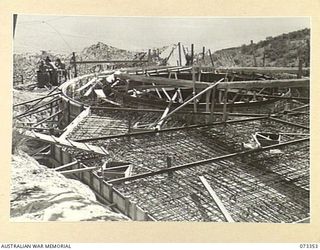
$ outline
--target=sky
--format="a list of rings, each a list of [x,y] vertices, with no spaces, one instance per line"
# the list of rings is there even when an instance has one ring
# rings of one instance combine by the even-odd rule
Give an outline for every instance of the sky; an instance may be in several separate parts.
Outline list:
[[[120,17],[86,16],[19,15],[18,16],[14,41],[14,53],[35,52],[39,52],[43,50],[59,53],[65,53],[78,52],[89,46],[98,42],[102,42],[118,48],[136,51],[145,51],[149,49],[175,44],[179,42],[189,47],[192,42],[195,47],[195,51],[201,51],[203,46],[212,51],[230,47],[239,46],[243,44],[249,44],[251,39],[255,42],[263,40],[269,36],[275,36],[297,30],[306,28],[310,28],[310,20],[306,17],[263,18],[259,17],[246,18],[208,17]]]

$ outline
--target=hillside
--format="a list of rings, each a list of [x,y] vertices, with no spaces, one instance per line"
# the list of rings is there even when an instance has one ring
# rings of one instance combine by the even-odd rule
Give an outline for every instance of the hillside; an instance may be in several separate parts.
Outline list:
[[[300,50],[304,62],[304,66],[309,66],[309,55],[310,47],[309,43],[310,39],[310,29],[304,29],[302,30],[296,31],[274,37],[267,37],[265,40],[247,45],[219,50],[213,53],[213,59],[215,66],[225,66],[223,67],[240,66],[246,67],[255,66],[263,66],[263,59],[265,54],[265,66],[292,67],[298,67],[298,54]],[[209,65],[210,59],[208,54],[205,59],[207,64]],[[255,62],[253,54],[255,54],[256,60],[256,64]]]
[[[136,52],[126,50],[117,48],[103,43],[102,42],[98,42],[98,43],[85,48],[83,50],[78,56],[83,60],[132,60],[135,58]]]
[[[37,72],[40,60],[45,59],[48,55],[53,62],[57,58],[59,58],[66,63],[67,69],[70,65],[70,61],[72,57],[72,54],[57,54],[50,52],[43,51],[40,53],[31,53],[13,54],[13,68],[14,86],[20,85],[21,75],[23,79],[24,85],[32,84],[36,83],[37,77]],[[89,60],[137,60],[141,59],[146,60],[147,58],[147,54],[142,52],[135,52],[117,48],[103,43],[99,42],[83,49],[81,53],[76,53],[76,60],[82,61]],[[78,68],[80,74],[83,74],[91,72],[96,69],[94,65],[89,64],[84,65],[79,65]],[[120,65],[123,66],[133,66],[131,65]]]
[[[309,66],[310,36],[310,29],[304,29],[273,37],[268,37],[264,40],[259,42],[241,46],[219,50],[213,53],[213,60],[216,67],[225,66],[223,67],[241,66],[245,67],[256,66],[268,66],[289,67],[298,66],[298,54],[300,50],[304,62],[304,66]],[[13,74],[16,80],[20,80],[22,75],[24,81],[24,85],[31,84],[36,82],[36,73],[39,61],[48,55],[52,60],[59,58],[66,62],[67,68],[70,64],[71,54],[55,54],[48,52],[42,51],[42,53],[35,53],[13,54]],[[135,52],[117,48],[100,42],[83,49],[81,53],[76,53],[76,60],[140,60],[138,59],[146,60],[148,56],[146,52]],[[166,46],[152,51],[151,58],[154,64],[159,64],[162,60],[157,55],[157,50],[160,54],[166,49],[170,51],[172,49]],[[81,74],[92,72],[95,70],[96,66],[89,64],[84,65],[79,65],[78,68]],[[138,64],[126,64],[117,65],[120,67],[141,66]],[[211,65],[211,61],[208,54],[205,58],[206,65]],[[100,70],[106,69],[106,65],[104,64]],[[20,84],[18,82],[14,85]]]

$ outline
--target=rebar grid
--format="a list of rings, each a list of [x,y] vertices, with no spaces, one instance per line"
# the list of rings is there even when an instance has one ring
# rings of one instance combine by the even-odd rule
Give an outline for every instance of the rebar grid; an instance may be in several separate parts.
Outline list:
[[[130,196],[130,200],[137,202],[139,206],[146,210],[157,220],[172,221],[224,221],[224,217],[202,185],[198,177],[203,174],[236,221],[247,222],[293,222],[309,216],[309,143],[302,143],[298,145],[291,145],[275,152],[269,151],[252,154],[243,158],[239,157],[177,171],[172,176],[164,174],[127,182],[117,185],[117,189],[124,194]],[[285,133],[309,133],[306,129],[298,128],[268,120],[261,120],[223,125],[217,125],[213,127],[173,131],[151,135],[137,135],[126,138],[116,138],[93,141],[92,144],[102,146],[112,154],[113,160],[130,162],[133,166],[133,175],[167,167],[167,156],[171,158],[172,166],[184,164],[241,150],[241,142],[247,142],[252,140],[252,134],[256,132]],[[122,116],[114,115],[102,116],[92,115],[78,125],[70,135],[72,139],[102,135],[110,127],[114,128],[124,126],[116,122],[121,120]],[[109,159],[101,157],[96,159],[88,153],[80,155],[74,152],[79,157],[86,160],[90,165],[96,166]],[[302,137],[298,135],[282,135],[281,139],[283,142]],[[148,120],[152,116],[143,116],[140,121],[144,119]]]

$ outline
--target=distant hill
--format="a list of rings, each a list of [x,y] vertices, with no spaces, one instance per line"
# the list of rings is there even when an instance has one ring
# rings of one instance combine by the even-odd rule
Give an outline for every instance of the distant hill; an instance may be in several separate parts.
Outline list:
[[[264,40],[257,43],[230,48],[220,50],[213,53],[213,59],[215,66],[223,66],[227,67],[236,66],[241,66],[245,67],[254,66],[263,66],[263,58],[265,57],[264,65],[268,66],[289,67],[298,66],[298,56],[299,50],[304,61],[304,66],[309,66],[309,55],[310,47],[309,43],[310,39],[310,29],[304,29],[273,37],[268,37]],[[206,65],[210,63],[210,59],[209,54],[205,56]],[[253,55],[253,54],[255,55],[255,60]]]
[[[48,55],[53,62],[57,58],[59,58],[66,63],[67,69],[70,65],[70,61],[72,57],[72,54],[55,54],[47,51],[43,51],[38,53],[33,53],[13,54],[13,74],[16,80],[20,80],[22,75],[24,80],[24,84],[36,83],[36,73],[38,69],[39,63],[41,59],[45,59]],[[117,48],[103,43],[99,42],[83,49],[81,53],[76,53],[76,60],[83,60],[81,61],[90,60],[138,60],[144,54]],[[93,69],[94,71],[94,66],[90,64],[86,65],[77,66],[80,74],[90,73]],[[143,57],[147,58],[147,54]],[[19,83],[13,84],[18,85]]]
[[[137,54],[137,52],[130,51],[122,49],[117,48],[103,43],[101,42],[96,43],[98,44],[94,44],[84,49],[83,50],[78,56],[83,60],[133,60]]]
[[[265,40],[247,45],[219,50],[213,53],[213,59],[215,66],[226,66],[224,67],[241,66],[247,67],[254,66],[263,66],[263,60],[265,66],[276,66],[289,67],[298,66],[298,56],[299,50],[305,66],[309,66],[310,36],[310,29],[304,29],[273,37],[267,37]],[[68,68],[72,54],[59,55],[43,51],[40,53],[35,53],[13,54],[13,75],[19,79],[23,76],[25,84],[36,83],[36,73],[39,61],[48,56],[54,61],[57,57],[66,62]],[[76,54],[77,60],[140,60],[138,59],[146,60],[148,56],[146,52],[137,52],[121,49],[99,42],[86,48],[81,52]],[[151,58],[154,65],[158,64],[164,59],[162,55],[159,58],[158,54],[162,54],[165,50],[171,51],[171,48],[167,46],[162,47],[151,51]],[[92,72],[94,65],[83,65],[78,67],[81,74]],[[142,66],[138,64],[125,64],[119,65],[119,67]],[[211,65],[211,61],[208,54],[205,58],[206,65]]]

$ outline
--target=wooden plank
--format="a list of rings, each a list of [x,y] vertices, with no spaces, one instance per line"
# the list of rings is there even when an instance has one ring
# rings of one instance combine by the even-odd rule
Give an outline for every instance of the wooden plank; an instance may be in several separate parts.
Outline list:
[[[148,60],[99,60],[101,61],[97,60],[90,60],[86,61],[73,61],[70,63],[75,64],[94,64],[111,63],[135,63],[148,62]]]
[[[81,87],[80,88],[75,91],[78,92],[79,92],[85,89],[93,84],[97,81],[97,78],[95,77],[89,81]]]
[[[291,111],[296,111],[301,109],[308,108],[310,104],[305,104],[307,105],[304,105],[294,108],[290,110],[289,109],[289,113]]]
[[[71,133],[78,124],[86,117],[90,114],[90,107],[88,107],[79,114],[67,127],[65,131],[59,138],[61,139],[65,139],[67,136],[67,135]]]
[[[212,91],[211,102],[210,113],[210,117],[209,121],[210,123],[213,122],[214,114],[214,108],[216,99],[215,96],[216,92],[216,88],[213,88]]]
[[[224,82],[220,83],[217,87],[219,89],[228,89],[232,88],[235,89],[239,89],[264,88],[269,88],[284,87],[282,88],[289,87],[305,87],[309,88],[310,81],[308,77],[303,79],[295,79],[275,80],[266,80],[242,81]]]
[[[194,44],[191,44],[191,65],[193,65],[194,55]]]
[[[185,102],[181,105],[171,112],[165,117],[162,119],[160,119],[160,121],[163,120],[168,119],[168,118],[179,110],[183,108],[183,107],[187,105],[191,102],[197,100],[195,99],[199,97],[203,94],[215,87],[223,80],[223,78],[221,79],[217,82],[208,87],[197,94],[195,95],[187,101]]]
[[[299,72],[299,68],[297,67],[227,67],[223,67],[219,68],[216,68],[217,71],[222,72],[224,73],[228,71],[230,72],[234,72],[255,73],[260,73],[264,74],[271,73],[289,73],[296,74]],[[308,73],[310,70],[310,68],[304,68],[301,70],[305,73]]]
[[[244,81],[222,82],[217,86],[217,89],[233,89],[231,88],[238,89],[265,88],[288,87],[304,87],[309,88],[310,81],[309,78],[304,78],[302,79],[296,79],[274,80],[262,80]],[[198,89],[205,89],[212,84],[208,82],[202,82],[196,81],[194,82],[191,80],[173,79],[157,77],[148,77],[135,75],[131,75],[123,73],[116,73],[115,76],[119,78],[124,79],[140,82],[152,84],[152,83],[162,85],[168,85],[174,87],[185,87],[192,88],[194,83]],[[150,88],[154,88],[154,86],[150,85]]]
[[[96,84],[93,85],[85,92],[83,96],[87,97],[93,92],[95,85]]]
[[[212,188],[207,181],[204,176],[199,176],[200,179],[202,183],[205,187],[214,201],[215,203],[218,207],[224,216],[227,221],[230,222],[235,222],[228,211],[225,207],[221,200],[220,199]]]
[[[181,44],[179,41],[178,46],[179,60],[179,66],[183,65],[182,64],[181,51]]]
[[[209,50],[209,54],[212,66],[214,67],[213,57],[212,56],[210,48]]]
[[[64,165],[54,168],[55,172],[56,171],[72,166],[75,165],[79,163],[79,161],[75,160],[77,161],[74,161],[70,163]]]
[[[121,106],[121,104],[109,99],[107,97],[105,98],[101,98],[103,101],[111,104],[117,106]]]
[[[171,100],[171,98],[164,88],[162,88],[162,90],[168,99],[170,102]]]
[[[103,90],[101,89],[94,89],[94,91],[97,96],[97,97],[102,99],[106,98],[106,96]]]
[[[210,96],[212,91],[208,91],[207,93],[206,91],[206,112],[210,112]]]
[[[193,90],[192,94],[193,96],[193,102],[194,112],[197,112],[197,99],[195,98],[196,94],[196,84],[195,71],[193,67],[192,68],[192,80],[193,84],[192,82]]]
[[[89,145],[85,143],[77,142],[71,140],[63,139],[65,138],[60,138],[53,136],[39,133],[32,131],[25,131],[23,135],[27,137],[35,138],[41,141],[47,142],[51,144],[55,144],[67,147],[74,148],[81,150],[95,153],[101,155],[108,155],[106,151],[99,147],[93,145]]]
[[[227,107],[227,95],[228,91],[226,90],[225,89],[223,100],[223,119],[224,123],[228,118]]]
[[[167,107],[163,113],[161,117],[159,122],[157,123],[155,127],[156,127],[157,130],[160,130],[162,125],[164,121],[164,119],[167,115],[171,107],[173,102],[174,102],[178,95],[178,90],[177,90],[172,98],[169,103]]]
[[[162,99],[162,97],[158,89],[159,88],[154,88],[154,89],[156,92],[159,98]],[[152,83],[153,86],[156,86],[154,85],[156,84]]]
[[[101,167],[86,167],[88,168],[84,168],[69,170],[61,171],[58,173],[65,174],[70,174],[79,173],[91,171],[99,169]]]

